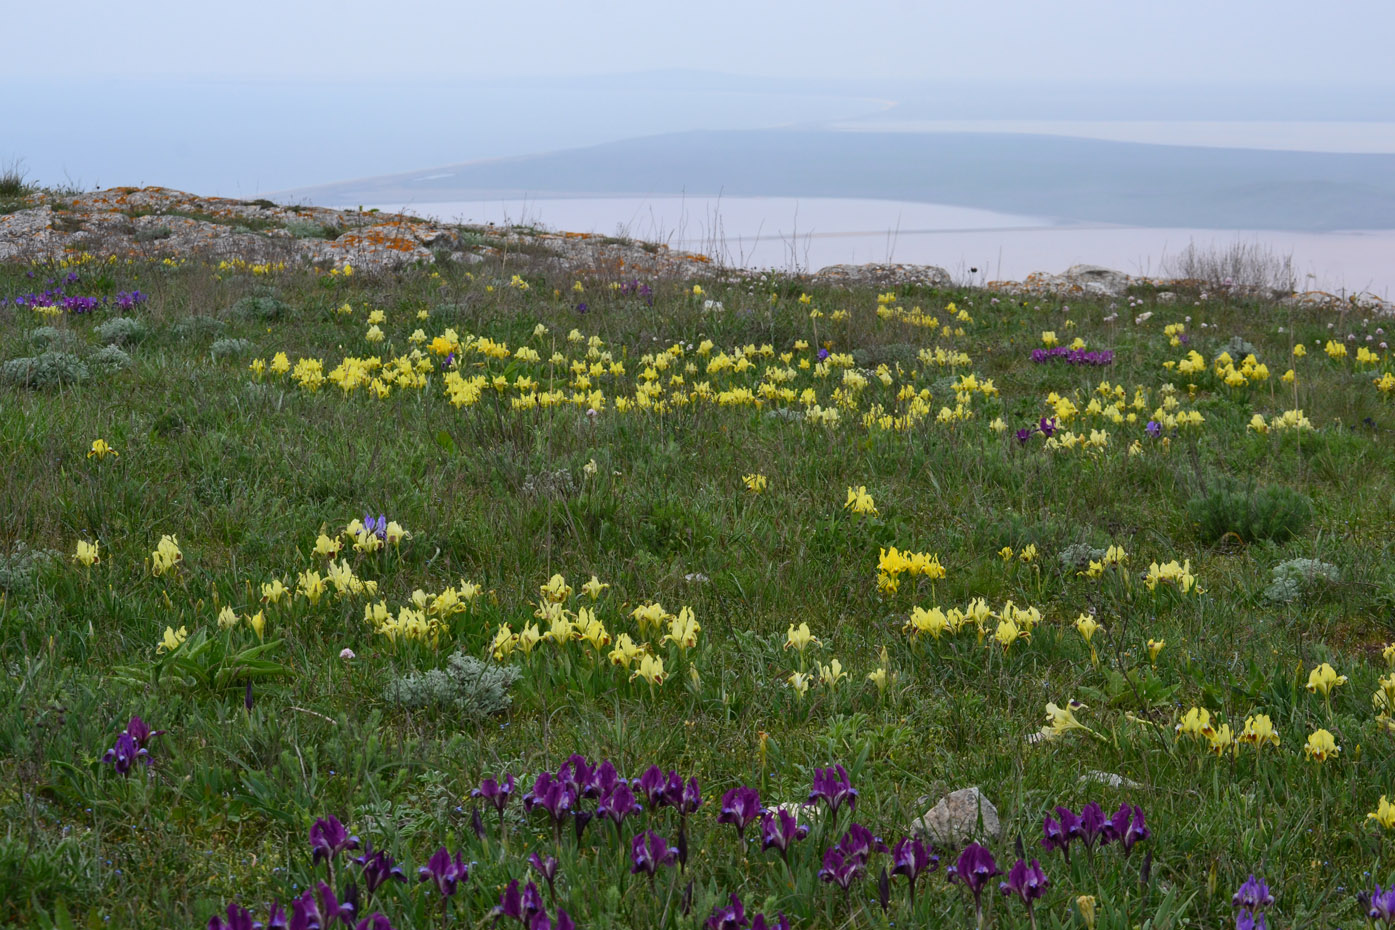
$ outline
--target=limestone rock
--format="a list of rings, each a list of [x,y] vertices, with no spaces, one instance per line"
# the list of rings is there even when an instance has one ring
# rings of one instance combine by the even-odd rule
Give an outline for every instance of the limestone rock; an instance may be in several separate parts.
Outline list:
[[[1094,783],[1101,784],[1114,788],[1124,788],[1133,789],[1142,788],[1141,784],[1118,774],[1092,770],[1085,773],[1078,778],[1079,783]]]
[[[971,840],[1000,839],[1001,827],[996,806],[975,786],[953,791],[940,800],[935,806],[912,824],[912,831],[925,837],[937,845],[946,848],[957,847]]]
[[[1080,285],[1087,293],[1095,293],[1106,296],[1122,297],[1131,281],[1130,276],[1122,272],[1094,265],[1076,264],[1067,269],[1064,276],[1069,282]]]
[[[841,284],[848,286],[872,285],[895,287],[913,285],[935,287],[945,287],[952,284],[952,279],[948,271],[939,266],[927,265],[871,263],[867,264],[842,264],[824,267],[813,276],[824,283]]]

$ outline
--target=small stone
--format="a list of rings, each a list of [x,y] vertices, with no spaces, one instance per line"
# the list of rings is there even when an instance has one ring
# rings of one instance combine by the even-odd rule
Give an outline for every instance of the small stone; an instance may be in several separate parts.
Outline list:
[[[953,791],[940,800],[935,806],[912,824],[912,831],[924,836],[937,845],[946,848],[957,847],[970,840],[1000,839],[1001,827],[996,807],[976,786]]]
[[[1134,789],[1143,788],[1141,784],[1118,774],[1092,770],[1080,776],[1078,780],[1081,783],[1094,783],[1103,784],[1109,787]]]

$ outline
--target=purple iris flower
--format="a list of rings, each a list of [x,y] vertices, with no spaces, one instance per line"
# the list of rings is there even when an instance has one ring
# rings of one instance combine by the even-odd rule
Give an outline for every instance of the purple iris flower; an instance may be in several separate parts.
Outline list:
[[[327,923],[334,920],[338,920],[345,924],[351,924],[356,909],[350,901],[340,902],[332,887],[324,881],[319,881],[318,886],[320,901],[320,916],[323,922]]]
[[[613,786],[609,792],[600,801],[597,807],[597,815],[612,821],[618,830],[624,819],[631,814],[636,814],[642,812],[642,807],[636,800],[629,786],[621,780]]]
[[[820,362],[825,361],[829,356],[831,354],[828,349],[820,349],[818,353],[818,358]]]
[[[1059,818],[1061,829],[1069,843],[1082,836],[1081,822],[1080,818],[1067,808],[1059,806],[1054,809]]]
[[[207,930],[260,930],[262,924],[254,921],[251,912],[231,902],[226,909],[226,921],[219,914],[211,917],[207,925]]]
[[[788,861],[788,849],[795,842],[805,840],[811,829],[806,825],[798,824],[796,818],[785,810],[779,809],[765,812],[761,822],[762,852],[773,848],[777,849],[782,858]]]
[[[1080,834],[1088,850],[1092,850],[1097,840],[1107,841],[1107,826],[1108,822],[1100,805],[1093,801],[1085,805],[1082,809],[1079,820]]]
[[[1037,429],[1046,437],[1050,439],[1056,428],[1056,418],[1050,418],[1042,417],[1039,421]]]
[[[371,897],[376,890],[391,880],[405,883],[406,877],[401,867],[396,864],[395,860],[384,851],[374,851],[370,843],[365,842],[362,854],[351,860],[362,869],[364,884],[367,895]]]
[[[718,817],[718,823],[728,823],[734,825],[738,831],[743,847],[745,843],[744,830],[762,814],[758,790],[747,786],[730,789],[723,797],[721,811]]]
[[[1022,446],[1029,442],[1035,431],[1033,428],[1020,428],[1014,433],[1017,440]]]
[[[676,803],[681,815],[685,817],[689,814],[696,811],[703,803],[697,778],[693,775],[683,786],[681,797]]]
[[[666,776],[658,766],[652,765],[641,775],[636,784],[648,802],[651,811],[665,806],[676,806],[681,800],[683,792],[683,780],[676,771],[669,771]]]
[[[1256,913],[1243,909],[1237,913],[1235,924],[1236,930],[1267,930],[1267,921],[1263,912]]]
[[[725,907],[718,906],[714,908],[704,925],[705,930],[747,930],[749,924],[745,914],[743,903],[737,894],[731,893],[729,897],[729,904]]]
[[[613,763],[609,760],[604,760],[594,771],[587,783],[583,787],[582,796],[590,798],[601,798],[611,793],[617,786],[627,784],[626,780],[620,777]]]
[[[587,303],[581,302],[576,305],[575,309],[578,314],[583,314],[587,313],[589,308]]]
[[[111,764],[118,774],[127,775],[137,760],[149,765],[149,753],[140,747],[128,731],[124,731],[118,735],[112,748],[106,751],[102,758],[102,762]]]
[[[1009,871],[1006,881],[999,884],[1000,892],[1005,895],[1016,895],[1031,909],[1032,902],[1043,897],[1050,882],[1037,860],[1033,859],[1030,864],[1019,858]]]
[[[389,919],[385,915],[380,912],[375,912],[354,925],[355,930],[394,930]]]
[[[370,514],[366,513],[363,522],[365,531],[370,534],[375,535],[381,540],[386,541],[387,525],[387,521],[385,515],[380,513],[376,520]]]
[[[857,823],[852,823],[845,834],[839,841],[838,846],[845,854],[859,859],[865,863],[876,852],[889,852],[888,848],[881,838],[876,836],[866,827]]]
[[[443,845],[428,861],[427,865],[418,869],[418,882],[432,882],[444,899],[454,895],[460,882],[468,880],[470,867],[458,852],[453,858]]]
[[[670,847],[665,839],[652,831],[648,830],[633,836],[631,847],[632,874],[646,873],[652,879],[660,867],[673,865],[677,861],[678,850]]]
[[[1136,843],[1144,841],[1151,837],[1151,832],[1146,825],[1143,810],[1138,806],[1133,806],[1129,824],[1119,838],[1127,855]]]
[[[1146,426],[1145,430],[1148,435],[1153,438],[1157,438],[1162,432],[1162,427],[1156,420],[1149,420]]]
[[[845,769],[840,764],[826,769],[816,768],[812,788],[806,803],[813,804],[821,800],[827,804],[831,813],[836,814],[840,806],[846,801],[850,810],[855,810],[858,793],[851,785],[850,780]]]
[[[539,889],[531,880],[520,892],[519,880],[512,880],[501,895],[499,902],[492,910],[490,917],[510,917],[527,926],[534,916],[544,912],[544,907]]]
[[[506,774],[501,782],[492,778],[484,778],[479,787],[471,791],[471,798],[482,800],[494,806],[497,812],[502,815],[515,787],[515,778],[510,774]]]
[[[575,930],[575,924],[565,910],[558,908],[556,921],[551,920],[544,911],[534,915],[528,925],[528,930]]]
[[[526,811],[531,812],[535,809],[540,808],[547,812],[555,824],[560,823],[570,813],[577,798],[572,788],[547,772],[543,772],[538,777],[532,789],[522,799]]]
[[[935,870],[939,863],[939,856],[933,854],[932,849],[918,838],[902,838],[892,850],[892,875],[901,875],[907,878],[909,885],[909,894],[912,910],[914,907],[916,882],[921,875]]]
[[[557,779],[568,787],[576,799],[587,797],[599,797],[600,793],[593,788],[595,769],[585,757],[579,754],[573,754],[562,767],[558,770]]]
[[[1273,904],[1274,899],[1266,882],[1250,874],[1248,878],[1236,892],[1232,901],[1234,907],[1255,912],[1262,911]]]
[[[559,865],[558,860],[550,855],[544,858],[534,851],[528,859],[528,863],[547,883],[550,893],[555,898],[554,884],[558,873]]]
[[[782,911],[774,918],[768,918],[763,914],[758,914],[753,918],[750,926],[750,930],[790,930],[790,924],[788,919]]]
[[[330,817],[317,819],[310,829],[309,837],[313,853],[312,860],[316,864],[323,859],[328,863],[342,851],[359,849],[359,837],[351,835],[337,818],[332,815]]]
[[[845,892],[849,890],[852,883],[863,875],[866,863],[859,857],[845,853],[838,845],[826,849],[818,875],[819,879],[827,883],[836,885]]]
[[[1384,892],[1378,883],[1374,891],[1366,896],[1367,916],[1372,923],[1383,922],[1389,927],[1395,927],[1395,883],[1392,883]]]
[[[167,730],[152,731],[140,716],[133,716],[126,727],[126,731],[136,743],[139,749],[146,749],[153,738],[165,734]]]
[[[990,879],[1002,873],[989,850],[977,843],[970,843],[961,853],[955,865],[946,870],[951,883],[964,883],[974,897],[976,911],[981,913],[981,896]]]
[[[1044,837],[1041,841],[1042,847],[1049,850],[1054,849],[1061,850],[1069,862],[1069,847],[1072,837],[1068,835],[1061,821],[1053,818],[1049,814],[1044,817],[1043,827]]]

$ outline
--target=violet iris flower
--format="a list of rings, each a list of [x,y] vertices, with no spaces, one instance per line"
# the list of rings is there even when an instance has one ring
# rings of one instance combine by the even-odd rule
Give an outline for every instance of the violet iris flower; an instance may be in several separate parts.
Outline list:
[[[132,716],[125,730],[136,743],[139,749],[146,749],[153,738],[165,734],[167,730],[152,731],[140,716]]]
[[[557,779],[568,787],[571,791],[575,800],[585,797],[600,797],[599,793],[592,787],[595,773],[595,769],[585,757],[579,754],[573,754],[557,772]]]
[[[556,921],[549,919],[545,912],[540,912],[534,916],[528,924],[528,930],[575,930],[575,924],[565,910],[558,908]]]
[[[660,867],[673,865],[677,859],[678,851],[674,848],[670,848],[666,840],[651,830],[647,830],[633,837],[631,845],[632,874],[646,873],[652,880]]]
[[[625,782],[621,781],[614,785],[606,795],[602,797],[597,807],[597,815],[610,820],[618,830],[624,819],[631,814],[636,814],[642,812],[642,808],[636,800],[629,786]]]
[[[1058,849],[1064,853],[1065,857],[1069,862],[1069,848],[1071,837],[1067,833],[1061,821],[1054,819],[1048,814],[1044,817],[1043,828],[1044,838],[1040,841],[1042,847],[1049,850]]]
[[[218,915],[211,917],[207,925],[207,930],[251,930],[262,927],[260,923],[254,921],[251,912],[231,902],[226,909],[226,921]]]
[[[1267,930],[1267,921],[1263,912],[1256,913],[1242,909],[1237,914],[1235,924],[1236,930]]]
[[[1033,428],[1020,428],[1015,432],[1015,436],[1020,445],[1024,445],[1028,443],[1035,431]]]
[[[354,924],[355,930],[394,930],[389,919],[385,915],[380,912],[376,912]]]
[[[826,850],[818,876],[821,881],[839,886],[846,893],[853,882],[861,876],[865,870],[865,861],[859,857],[845,853],[840,847],[834,846]]]
[[[1107,836],[1106,826],[1108,822],[1100,805],[1093,801],[1086,804],[1082,809],[1079,820],[1080,834],[1088,850],[1093,850],[1095,842]],[[1107,842],[1107,838],[1102,841]]]
[[[453,858],[443,845],[432,855],[427,864],[418,870],[418,882],[432,882],[444,899],[454,895],[460,882],[468,880],[470,867],[458,852]]]
[[[676,806],[681,800],[683,792],[683,780],[676,771],[669,771],[666,776],[658,766],[652,764],[637,781],[638,787],[648,802],[651,811],[664,806]]]
[[[501,782],[492,778],[484,778],[479,787],[471,791],[471,798],[482,800],[495,807],[497,812],[502,815],[515,787],[515,778],[510,774],[506,774]]]
[[[1042,417],[1039,421],[1037,429],[1046,437],[1050,439],[1056,428],[1056,418],[1050,418]]]
[[[827,804],[831,813],[836,815],[840,806],[846,801],[850,810],[855,810],[858,793],[851,785],[850,780],[845,769],[840,764],[826,769],[816,768],[812,788],[806,803],[813,804],[821,800]]]
[[[1033,859],[1029,866],[1024,859],[1018,859],[1008,873],[1008,880],[1000,884],[1000,892],[1005,895],[1016,895],[1023,903],[1026,909],[1031,927],[1035,930],[1036,924],[1033,908],[1036,901],[1043,897],[1050,882],[1037,860]]]
[[[149,755],[147,751],[139,747],[136,741],[128,731],[122,731],[118,736],[112,748],[106,751],[103,756],[101,762],[112,764],[115,771],[123,776],[127,775],[137,760],[149,764]]]
[[[1367,916],[1372,923],[1379,922],[1384,922],[1387,927],[1395,927],[1395,883],[1392,883],[1384,892],[1378,883],[1374,891],[1366,896]]]
[[[604,760],[595,770],[587,783],[583,786],[582,797],[601,798],[611,793],[617,786],[628,784],[626,780],[620,777],[613,763],[609,760]]]
[[[909,895],[912,909],[914,909],[916,883],[921,874],[935,871],[940,859],[921,839],[917,838],[902,838],[892,850],[893,869],[890,874],[906,876],[909,884]]]
[[[974,897],[977,924],[982,927],[982,907],[981,894],[991,878],[1002,874],[990,851],[977,843],[970,843],[961,853],[955,865],[949,868],[947,872],[950,883],[964,883]]]
[[[387,521],[385,515],[380,513],[376,520],[369,513],[365,513],[363,523],[365,531],[370,534],[375,535],[381,540],[386,541]]]
[[[558,860],[553,856],[549,855],[544,859],[537,852],[533,852],[528,860],[528,864],[543,877],[552,893],[559,866]]]
[[[744,849],[744,830],[762,814],[758,790],[747,786],[730,789],[723,797],[721,811],[718,817],[718,823],[730,823],[737,829]]]
[[[536,915],[545,912],[540,893],[536,885],[530,881],[521,892],[518,880],[512,880],[502,893],[498,904],[492,909],[490,917],[509,917],[527,925]]]
[[[766,811],[761,821],[762,851],[776,848],[782,858],[788,861],[788,849],[794,842],[801,841],[808,836],[810,829],[807,825],[798,824],[796,818],[784,809]]]
[[[745,913],[743,903],[737,894],[731,893],[729,897],[729,904],[725,907],[715,907],[707,919],[704,925],[705,930],[746,930],[748,923]]]
[[[310,829],[309,836],[313,854],[312,862],[318,864],[322,859],[329,863],[343,850],[354,850],[359,848],[359,837],[351,835],[337,818],[332,815],[330,817],[317,819]]]
[[[1273,904],[1274,898],[1266,882],[1250,874],[1248,878],[1236,892],[1232,901],[1234,907],[1251,911],[1262,911]]]
[[[788,919],[782,911],[774,918],[768,918],[763,914],[758,914],[753,917],[749,930],[790,930],[790,924]]]
[[[526,811],[531,812],[539,807],[548,813],[555,825],[560,824],[571,811],[577,797],[572,788],[547,772],[543,772],[538,777],[530,791],[524,795],[522,801]]]
[[[675,803],[684,818],[690,813],[695,812],[703,803],[697,778],[693,775],[683,787],[680,800]]]
[[[369,897],[390,880],[405,882],[406,877],[401,867],[384,851],[374,851],[370,843],[366,842],[361,855],[351,860],[361,868],[366,892]]]
[[[1153,438],[1157,438],[1162,433],[1162,427],[1156,420],[1149,420],[1145,428],[1146,434]]]

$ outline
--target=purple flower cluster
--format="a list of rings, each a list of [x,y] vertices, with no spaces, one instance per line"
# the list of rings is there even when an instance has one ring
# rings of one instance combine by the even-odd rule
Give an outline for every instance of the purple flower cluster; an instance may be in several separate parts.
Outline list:
[[[1035,433],[1040,432],[1045,438],[1050,438],[1058,427],[1056,418],[1041,417],[1038,424],[1024,428],[1018,429],[1015,433],[1015,437],[1021,445],[1025,445]]]
[[[1118,842],[1127,856],[1135,844],[1149,838],[1150,834],[1141,807],[1122,804],[1113,815],[1107,816],[1097,802],[1090,802],[1083,807],[1079,815],[1064,807],[1055,807],[1056,818],[1046,815],[1043,824],[1044,837],[1040,843],[1045,849],[1060,849],[1069,862],[1070,845],[1078,840],[1084,844],[1089,854],[1097,844],[1102,847],[1112,842]]]
[[[1047,349],[1034,349],[1031,353],[1031,358],[1034,363],[1043,364],[1059,358],[1069,364],[1074,365],[1106,366],[1112,364],[1114,354],[1112,350],[1091,351],[1083,349],[1072,349],[1059,346]]]
[[[1237,912],[1236,919],[1236,930],[1267,930],[1267,921],[1264,913],[1274,902],[1274,898],[1266,882],[1251,874],[1233,896],[1232,903]]]
[[[358,908],[352,898],[340,901],[331,886],[321,880],[315,890],[308,890],[292,901],[289,915],[278,903],[271,904],[266,923],[254,920],[250,911],[234,903],[227,906],[225,916],[215,914],[207,924],[207,930],[300,930],[326,927],[334,921],[357,930],[393,930],[390,921],[382,913],[374,913],[356,922],[354,920]]]
[[[635,791],[647,801],[651,811],[666,807],[675,808],[684,819],[703,803],[697,778],[683,779],[675,770],[667,773],[652,765],[641,777],[632,780],[621,777],[612,762],[605,760],[595,766],[583,755],[573,754],[555,774],[544,771],[537,776],[531,789],[522,796],[525,812],[542,811],[554,826],[554,839],[560,839],[561,825],[571,817],[579,839],[590,821],[597,816],[610,821],[618,831],[627,818],[644,810]],[[515,785],[511,775],[501,783],[488,779],[471,795],[490,802],[502,816]],[[581,803],[589,798],[596,801],[595,809],[587,810]],[[686,858],[680,836],[680,863]]]
[[[757,914],[747,918],[743,903],[738,895],[731,893],[728,905],[715,907],[704,925],[704,930],[790,930],[789,921],[782,912],[773,918],[768,918],[763,914]]]
[[[1374,891],[1362,897],[1365,905],[1368,919],[1374,924],[1378,922],[1384,923],[1387,928],[1395,927],[1395,883],[1383,891],[1380,885],[1376,885]]]
[[[111,764],[118,774],[127,775],[137,761],[147,766],[151,764],[148,746],[152,739],[165,733],[165,730],[154,731],[138,716],[133,716],[122,733],[118,735],[113,746],[104,753],[101,762]]]
[[[818,876],[824,882],[836,885],[846,893],[853,882],[864,875],[872,855],[877,852],[886,853],[890,851],[885,843],[864,826],[853,822],[838,843],[826,850]]]
[[[128,311],[147,301],[147,296],[140,291],[120,292],[112,298],[66,294],[62,287],[55,287],[41,292],[33,292],[13,298],[13,306],[24,308],[34,308],[54,307],[71,314],[86,314],[108,306],[113,306],[122,311]],[[76,279],[70,274],[67,283],[75,283]]]

